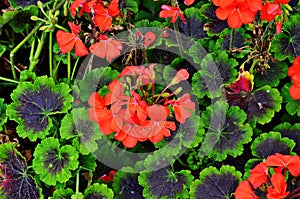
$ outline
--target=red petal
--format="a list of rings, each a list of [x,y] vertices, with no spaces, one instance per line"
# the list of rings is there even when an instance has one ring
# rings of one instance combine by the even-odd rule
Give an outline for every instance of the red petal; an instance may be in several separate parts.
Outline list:
[[[255,197],[254,191],[253,191],[251,186],[248,181],[242,181],[239,185],[235,191],[234,196],[235,194],[235,199],[250,199]]]
[[[79,39],[77,39],[75,43],[75,52],[76,56],[80,56],[78,57],[84,56],[89,54],[88,50],[81,40]]]
[[[145,47],[147,47],[151,45],[156,39],[156,34],[152,32],[148,31],[150,32],[146,32],[145,35]]]
[[[194,3],[195,0],[184,0],[184,4],[188,6],[189,6]]]
[[[295,84],[291,86],[289,92],[290,90],[290,96],[295,100],[300,100],[300,87],[295,85]]]
[[[56,34],[56,38],[59,46],[60,51],[64,54],[72,50],[75,44],[75,39],[73,34],[72,33],[68,33],[61,30],[58,30]]]
[[[109,6],[108,8],[108,12],[111,17],[113,17],[119,14],[120,13],[119,6],[118,4],[119,0],[113,0]]]
[[[75,36],[78,36],[78,32],[80,31],[80,27],[77,25],[71,22],[68,22],[68,24],[72,32]]]
[[[242,22],[240,18],[239,11],[238,13],[237,9],[234,9],[232,13],[228,16],[228,21],[227,19],[228,25],[232,28],[238,28],[242,26]]]
[[[298,177],[300,174],[300,157],[297,155],[294,156],[290,159],[287,167],[289,171],[294,177]]]
[[[160,105],[154,104],[156,105],[149,106],[147,109],[148,114],[151,119],[151,120],[156,121],[166,121],[167,117],[168,116],[166,111],[164,107]]]
[[[217,17],[222,20],[226,20],[229,16],[233,9],[233,7],[225,9],[221,7],[219,7],[218,9],[217,7],[216,13]]]
[[[128,148],[132,148],[136,146],[137,142],[137,139],[129,135],[127,135],[125,139],[122,140],[123,145]]]
[[[92,53],[97,56],[101,58],[105,58],[107,54],[106,47],[105,43],[101,42],[97,42],[99,43],[96,43],[90,46],[90,49],[91,53]]]
[[[241,21],[245,24],[252,23],[250,22],[254,21],[254,19],[256,12],[253,12],[249,9],[245,9],[247,10],[240,10],[240,17]]]
[[[91,106],[93,106],[99,108],[105,108],[105,105],[104,100],[100,94],[96,92],[93,92],[90,96],[88,100],[88,104]]]

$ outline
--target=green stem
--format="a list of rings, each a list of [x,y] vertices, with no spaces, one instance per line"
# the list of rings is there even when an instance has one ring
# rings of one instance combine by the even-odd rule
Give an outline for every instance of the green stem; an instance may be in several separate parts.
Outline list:
[[[188,168],[190,167],[179,158],[176,160],[178,160],[180,164]]]
[[[68,30],[62,26],[58,25],[59,24],[55,24],[55,28],[56,27],[66,32],[68,32]]]
[[[0,76],[0,80],[12,83],[16,84],[20,84],[19,83],[18,81],[7,78],[3,77]]]
[[[33,59],[30,60],[29,72],[30,71],[34,71],[35,66],[36,66],[39,61],[39,58],[43,48],[45,41],[46,36],[46,32],[43,32],[40,40],[39,41],[37,48],[34,55]]]
[[[49,34],[49,69],[50,77],[54,78],[53,77],[53,32],[50,31]]]
[[[254,60],[249,71],[251,73],[253,73],[253,70],[255,66],[258,61],[258,59],[254,59]]]
[[[67,54],[68,58],[68,68],[67,66],[68,70],[68,83],[70,86],[71,76],[71,52],[68,52],[68,56]]]
[[[76,197],[78,195],[79,191],[79,181],[80,177],[79,179],[80,175],[80,170],[78,170],[76,176]]]
[[[27,42],[31,36],[33,36],[34,33],[38,31],[37,30],[41,27],[43,23],[39,23],[22,41],[11,51],[10,56],[11,67],[12,73],[14,80],[17,80],[16,72],[14,66],[14,56],[17,51],[26,43],[24,42]]]
[[[55,66],[53,72],[53,79],[56,80],[57,76],[57,72],[61,62],[60,60]]]
[[[235,28],[232,28],[231,33],[230,41],[229,52],[231,52],[234,46],[235,34]]]
[[[75,79],[74,78],[75,73],[79,62],[80,58],[77,58],[77,59],[74,66],[71,77],[71,80]]]

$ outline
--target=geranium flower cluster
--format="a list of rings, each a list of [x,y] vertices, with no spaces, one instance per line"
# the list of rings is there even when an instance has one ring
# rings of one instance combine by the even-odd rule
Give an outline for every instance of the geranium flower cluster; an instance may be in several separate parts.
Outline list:
[[[168,118],[174,118],[181,124],[185,123],[186,119],[192,115],[192,112],[195,108],[195,103],[191,101],[189,93],[183,94],[180,98],[175,97],[182,91],[181,86],[174,91],[169,91],[171,86],[175,85],[182,81],[187,80],[189,76],[188,72],[184,69],[179,70],[176,75],[172,80],[162,91],[158,91],[155,85],[156,77],[154,69],[155,65],[151,64],[149,68],[144,66],[127,66],[120,74],[118,79],[114,79],[108,86],[109,93],[101,95],[97,92],[92,93],[88,101],[90,107],[88,113],[91,120],[99,124],[100,129],[104,135],[108,135],[115,133],[114,138],[122,142],[125,147],[132,148],[139,142],[143,142],[149,140],[153,143],[159,142],[165,137],[171,136],[171,132],[176,130],[175,119],[171,120]]]
[[[216,11],[217,17],[222,20],[227,20],[228,24],[231,28],[238,28],[242,26],[242,24],[248,24],[254,21],[255,15],[261,10],[261,20],[266,20],[269,22],[275,19],[276,16],[280,16],[282,13],[281,8],[281,4],[287,4],[290,0],[276,0],[273,2],[269,1],[265,1],[263,5],[262,0],[212,0],[215,6],[219,6]],[[278,34],[281,30],[282,22],[282,18],[277,18],[276,22],[277,24],[276,29]]]
[[[283,155],[277,153],[268,157],[265,162],[262,162],[255,166],[250,172],[250,177],[246,180],[241,182],[237,188],[235,192],[235,199],[260,199],[260,197],[255,194],[255,190],[258,189],[265,191],[267,199],[276,199],[289,197],[296,198],[296,196],[300,196],[300,193],[297,193],[300,189],[296,189],[292,192],[287,191],[287,181],[286,183],[287,176],[291,175],[297,178],[300,174],[300,157],[297,155],[293,156],[289,155]]]
[[[288,74],[291,78],[294,84],[290,87],[290,94],[292,98],[296,100],[300,100],[300,56],[299,56],[295,58],[292,66],[289,68],[288,73]]]
[[[72,2],[70,8],[70,12],[73,17],[75,17],[78,10],[80,18],[85,12],[92,20],[92,24],[95,28],[93,33],[84,32],[82,33],[81,27],[71,22],[68,22],[69,26],[71,30],[71,33],[62,30],[58,30],[56,36],[60,51],[64,54],[71,51],[75,47],[75,56],[85,56],[89,54],[89,51],[94,54],[99,57],[103,58],[107,58],[108,61],[110,61],[114,58],[118,57],[123,49],[122,43],[120,41],[109,38],[103,33],[114,30],[117,27],[112,27],[113,23],[113,19],[118,18],[120,14],[118,0],[112,0],[108,5],[108,2],[100,0],[76,0]],[[80,37],[80,34],[86,38],[86,41],[90,41],[90,43],[84,44]],[[91,45],[88,51],[86,45]],[[95,32],[96,28],[100,30]]]

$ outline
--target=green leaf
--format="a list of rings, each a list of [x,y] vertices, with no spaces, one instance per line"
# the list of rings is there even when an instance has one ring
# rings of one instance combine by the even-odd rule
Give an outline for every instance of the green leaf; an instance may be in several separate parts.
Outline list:
[[[291,83],[288,83],[283,86],[282,91],[283,100],[286,104],[285,106],[286,110],[289,114],[293,116],[294,115],[300,116],[300,100],[295,100],[292,98],[291,97],[289,93],[289,89],[291,85]]]
[[[178,172],[173,172],[170,167],[166,167],[155,171],[150,172],[146,171],[141,172],[138,178],[139,183],[144,187],[143,194],[145,198],[154,199],[180,198],[189,199],[189,194],[187,189],[191,184],[193,180],[193,176],[192,176],[190,171],[186,170],[182,170]]]
[[[96,142],[96,140],[100,139],[102,134],[99,130],[97,124],[93,122],[89,119],[87,110],[84,108],[76,108],[71,111],[71,113],[66,115],[63,119],[61,123],[60,132],[61,137],[64,139],[73,139],[73,146],[75,146],[81,154],[86,155],[97,150],[98,146]]]
[[[276,35],[272,42],[271,48],[270,50],[275,53],[275,57],[280,61],[281,61],[287,58],[292,62],[294,58],[300,55],[300,38],[299,40],[300,34],[300,14],[296,14],[291,16],[287,22],[283,23],[283,32],[279,34]]]
[[[278,132],[271,132],[267,133],[263,133],[252,142],[251,147],[252,153],[253,155],[262,159],[266,159],[268,156],[273,155],[276,153],[279,153],[283,155],[290,155],[293,148],[294,148],[295,144],[296,143],[292,140],[287,138],[282,138],[281,134]]]
[[[2,98],[0,98],[0,131],[4,130],[3,129],[3,125],[7,122],[8,116],[7,117],[6,112],[7,104],[4,103],[4,99]]]
[[[139,199],[143,199],[143,187],[139,184],[138,179],[138,173],[132,173],[120,171],[118,171],[114,177],[113,183],[112,185],[114,192],[114,193],[118,193],[118,195],[114,197],[125,199],[130,198]]]
[[[84,195],[86,199],[99,198],[109,199],[113,199],[114,194],[112,190],[113,189],[108,188],[106,184],[103,184],[95,183],[84,191]]]
[[[233,167],[227,165],[223,165],[219,170],[216,168],[211,166],[201,171],[199,180],[195,180],[192,184],[190,190],[190,198],[193,199],[220,199],[231,198],[237,187],[241,181],[242,174]]]
[[[15,120],[18,124],[17,128],[17,132],[20,137],[24,138],[28,137],[31,141],[35,141],[38,138],[42,139],[46,137],[49,133],[50,128],[53,126],[51,116],[67,112],[71,107],[72,97],[69,93],[70,89],[67,84],[62,83],[56,86],[53,79],[45,76],[40,76],[33,83],[29,82],[21,82],[11,95],[13,102],[7,108],[6,112],[10,119]]]
[[[139,9],[138,11],[138,3],[136,1],[132,0],[125,0],[125,5],[124,9],[127,10],[132,11],[134,13],[138,13]]]
[[[97,166],[96,157],[94,155],[90,154],[86,155],[80,155],[78,160],[79,162],[80,167],[87,170],[92,172],[95,171],[95,170]]]
[[[284,122],[286,123],[282,123],[276,126],[275,126],[273,130],[280,133],[282,137],[286,137],[294,141],[296,145],[295,144],[295,148],[293,148],[293,152],[297,153],[295,154],[300,154],[300,123],[297,123],[292,126],[290,123]]]
[[[62,189],[56,189],[53,194],[53,197],[49,197],[48,199],[70,199],[71,197],[74,193],[75,192],[71,189],[70,188],[64,189],[60,188]]]
[[[38,7],[36,6],[29,6],[24,8],[18,12],[16,14],[13,19],[9,22],[9,24],[16,33],[22,33],[24,30],[29,28],[32,23],[34,24],[36,22],[34,22],[30,19],[32,15],[33,16],[37,16],[39,11]]]
[[[37,76],[34,72],[27,70],[25,70],[21,72],[20,75],[20,82],[24,82],[26,81],[33,82],[37,77]]]
[[[70,170],[74,170],[78,168],[78,153],[73,146],[67,145],[61,147],[59,143],[58,139],[52,138],[47,138],[43,140],[38,144],[33,155],[34,156],[33,163],[33,168],[36,173],[40,175],[40,179],[45,183],[49,185],[55,185],[59,182],[60,183],[64,183],[68,181],[72,176]]]
[[[18,13],[18,9],[14,9],[13,11],[9,11],[4,13],[0,16],[0,28],[1,28],[7,23],[12,20],[17,13]]]
[[[33,177],[29,174],[27,168],[27,164],[24,157],[19,153],[15,147],[16,145],[12,143],[5,143],[0,145],[0,162],[1,166],[0,168],[1,178],[1,182],[0,182],[2,194],[6,196],[6,198],[21,199],[25,198],[28,199],[43,199],[42,190],[37,186],[35,181]]]
[[[285,78],[287,75],[288,67],[286,63],[284,62],[280,62],[274,63],[276,62],[269,61],[268,65],[271,67],[264,72],[265,73],[261,73],[259,72],[254,74],[255,78],[254,79],[254,86],[258,88],[265,86],[263,85],[268,85],[272,87],[277,87],[279,84],[281,79]]]
[[[227,155],[231,155],[232,157],[236,157],[242,154],[244,149],[242,145],[251,141],[251,137],[253,133],[250,125],[246,123],[247,116],[245,112],[235,106],[229,107],[227,103],[222,101],[219,101],[207,108],[205,112],[203,112],[201,116],[204,122],[205,128],[208,129],[201,147],[201,152],[206,154],[217,161],[221,161],[226,159]]]
[[[227,52],[222,51],[218,51],[216,52],[207,54],[200,63],[201,69],[193,76],[192,80],[192,84],[193,90],[196,96],[200,99],[207,95],[208,97],[213,98],[221,96],[221,86],[222,86],[235,80],[235,78],[237,75],[237,70],[233,68],[239,64],[235,59],[231,58],[229,60]],[[197,57],[194,61],[197,62]]]
[[[85,78],[79,81],[78,83],[80,91],[80,99],[85,102],[88,101],[89,98],[92,92],[96,92],[100,89],[104,88],[106,86],[116,78],[118,77],[119,73],[118,71],[114,70],[113,70],[109,67],[100,67],[102,68],[97,68],[86,74]]]

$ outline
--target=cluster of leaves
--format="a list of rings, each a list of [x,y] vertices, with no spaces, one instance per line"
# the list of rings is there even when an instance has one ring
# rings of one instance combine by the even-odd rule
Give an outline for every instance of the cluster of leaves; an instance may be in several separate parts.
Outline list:
[[[19,144],[10,142],[0,145],[1,195],[9,198],[202,198],[243,198],[276,198],[280,197],[297,198],[299,193],[300,114],[299,97],[299,58],[295,59],[292,67],[288,69],[295,57],[300,55],[299,39],[300,29],[299,1],[291,0],[260,1],[236,0],[188,1],[181,2],[173,1],[96,0],[50,1],[45,4],[29,1],[9,0],[11,7],[0,16],[0,44],[0,62],[12,65],[11,70],[23,70],[19,78],[13,74],[14,80],[2,77],[2,70],[8,71],[0,65],[0,79],[18,85],[11,93],[11,99],[0,99],[0,131],[7,136],[19,140]],[[156,151],[142,162],[134,163],[135,167],[117,171],[99,162],[93,155],[100,151],[116,162],[134,162],[113,150],[119,146],[121,140],[123,150],[141,155],[145,152]],[[18,57],[25,51],[31,52],[23,60]],[[50,45],[46,53],[42,53],[45,43]],[[180,156],[182,151],[186,152],[178,159],[174,160],[170,156]],[[31,16],[32,22],[19,20]],[[85,70],[76,70],[80,63]],[[77,71],[79,80],[73,81]],[[287,73],[294,83],[292,88]],[[110,143],[107,148],[104,144],[108,139]],[[119,33],[124,29],[130,33]],[[169,166],[162,168],[166,161]],[[7,119],[15,121],[12,125]],[[241,173],[245,173],[243,182]],[[68,67],[58,67],[64,64]],[[48,64],[49,68],[42,67]]]

